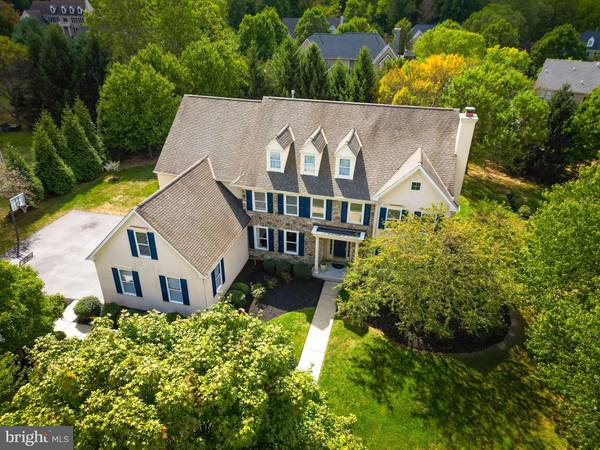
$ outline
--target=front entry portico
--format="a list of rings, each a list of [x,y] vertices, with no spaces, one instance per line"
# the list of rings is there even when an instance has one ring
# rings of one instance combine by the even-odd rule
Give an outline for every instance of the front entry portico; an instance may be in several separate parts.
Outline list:
[[[331,279],[337,281],[341,280],[346,270],[334,267],[329,263],[344,263],[353,259],[358,253],[359,246],[365,237],[365,232],[333,227],[315,225],[312,230],[312,234],[315,238],[315,260],[314,264],[313,275],[320,278]],[[319,267],[324,263],[325,268]]]

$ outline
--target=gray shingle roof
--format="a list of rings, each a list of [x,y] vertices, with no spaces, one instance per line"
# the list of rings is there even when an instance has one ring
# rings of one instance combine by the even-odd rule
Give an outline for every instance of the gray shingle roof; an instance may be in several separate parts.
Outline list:
[[[564,84],[568,84],[573,92],[579,94],[589,94],[596,87],[600,84],[600,62],[575,61],[571,60],[547,59],[541,69],[535,84],[535,89],[553,91],[559,90]]]
[[[233,238],[241,233],[250,220],[244,211],[240,202],[223,184],[213,179],[209,159],[204,158],[194,164],[171,183],[138,205],[135,210],[194,267],[201,273],[208,274],[215,262],[219,260],[231,245]]]
[[[320,49],[324,59],[331,60],[339,59],[346,60],[356,60],[362,47],[367,47],[373,60],[377,56],[387,44],[378,33],[354,32],[340,34],[318,33],[309,36],[303,44],[303,46],[314,42]]]
[[[409,33],[409,36],[413,36],[418,32],[424,33],[425,32],[435,27],[435,25],[433,24],[415,24],[411,29]]]
[[[157,172],[179,174],[205,155],[209,155],[217,179],[248,187],[306,194],[367,200],[384,185],[412,154],[420,147],[426,152],[433,166],[450,193],[454,194],[455,155],[454,148],[459,119],[459,111],[451,109],[415,107],[265,97],[261,102],[185,95],[156,167]],[[335,150],[352,128],[357,130],[363,148],[358,156],[353,180],[335,179]],[[265,158],[266,146],[287,122],[294,131],[296,142],[291,147],[284,173],[267,172]],[[322,125],[329,144],[322,157],[319,176],[300,175],[300,146]]]

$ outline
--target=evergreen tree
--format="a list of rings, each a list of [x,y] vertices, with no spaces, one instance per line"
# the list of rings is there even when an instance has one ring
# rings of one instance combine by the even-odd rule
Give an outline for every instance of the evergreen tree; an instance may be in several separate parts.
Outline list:
[[[75,177],[72,170],[67,166],[57,153],[46,131],[42,128],[36,128],[33,139],[34,169],[35,174],[42,182],[47,193],[59,195],[63,195],[72,190],[75,184]]]
[[[350,79],[348,93],[349,101],[371,103],[374,99],[374,94],[375,90],[376,78],[371,56],[367,48],[363,47],[360,51],[357,60],[354,65]]]
[[[300,89],[300,51],[298,45],[292,38],[288,36],[277,49],[272,59],[267,62],[267,67],[266,71],[271,91],[276,95],[284,97],[290,97],[292,89],[298,93]]]
[[[348,71],[345,65],[338,60],[332,67],[328,74],[329,80],[329,99],[334,100],[343,101],[347,100],[348,78]]]
[[[527,166],[527,171],[533,176],[548,184],[559,181],[563,178],[566,165],[572,161],[571,153],[573,148],[573,136],[571,130],[571,120],[577,108],[574,95],[567,84],[553,95],[550,105],[550,113],[548,119],[548,135],[544,147],[536,149],[530,156]]]
[[[254,43],[247,51],[248,55],[247,57],[248,61],[248,97],[256,99],[260,99],[264,95],[267,88],[266,86],[265,71],[265,64],[260,60],[257,48]]]
[[[99,96],[99,92],[106,76],[106,71],[109,59],[107,54],[101,47],[97,38],[93,33],[88,32],[83,34],[83,45],[77,59],[77,64],[75,74],[77,95],[81,98],[89,110],[94,115]]]
[[[29,199],[29,203],[35,206],[40,201],[44,198],[44,188],[41,180],[37,177],[32,169],[25,161],[19,152],[11,145],[6,145],[2,151],[7,167],[17,172],[29,183],[31,194],[34,197]]]
[[[304,98],[315,99],[326,99],[328,94],[328,83],[327,66],[319,49],[316,44],[311,44],[305,52],[301,55],[300,64],[300,96]]]
[[[98,133],[90,114],[83,101],[78,96],[73,106],[73,112],[79,123],[82,127],[89,142],[93,147],[100,158],[104,161],[107,159],[104,151],[104,147]]]
[[[85,181],[89,181],[94,179],[102,172],[102,165],[101,160],[96,151],[87,139],[84,129],[79,123],[77,118],[69,107],[65,107],[62,118],[62,132],[65,138],[67,150],[67,154],[63,157],[64,161],[70,166],[78,182]]]
[[[39,129],[44,130],[51,142],[57,153],[61,158],[65,158],[67,154],[67,148],[63,133],[57,126],[49,112],[44,110],[41,114],[39,119],[34,128],[34,134]]]

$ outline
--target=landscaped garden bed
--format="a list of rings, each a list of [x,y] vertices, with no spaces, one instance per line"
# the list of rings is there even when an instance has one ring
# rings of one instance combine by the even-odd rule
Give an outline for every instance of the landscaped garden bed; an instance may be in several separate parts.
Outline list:
[[[244,283],[249,286],[263,285],[266,289],[263,298],[258,301],[254,299],[247,309],[249,313],[258,316],[263,320],[270,320],[285,313],[312,307],[316,307],[323,284],[322,280],[309,277],[295,278],[291,272],[269,273],[264,269],[261,261],[254,261],[250,260],[239,274],[234,283]]]

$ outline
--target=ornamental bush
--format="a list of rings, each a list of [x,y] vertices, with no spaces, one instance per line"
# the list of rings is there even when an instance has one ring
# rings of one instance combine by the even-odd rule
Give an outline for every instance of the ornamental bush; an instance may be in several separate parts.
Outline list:
[[[183,315],[177,312],[170,312],[166,314],[166,318],[167,322],[171,323],[175,321],[179,318],[183,318]]]
[[[240,448],[345,449],[350,450],[364,448],[351,433],[353,419],[332,414],[324,395],[308,373],[297,371],[293,347],[286,332],[247,314],[239,314],[227,303],[219,303],[207,311],[169,323],[165,314],[151,312],[146,315],[123,315],[118,329],[113,329],[109,318],[100,318],[85,340],[70,339],[59,341],[51,335],[40,338],[30,353],[32,368],[27,382],[11,400],[9,412],[0,416],[0,424],[10,425],[39,423],[73,425],[79,449],[120,448],[145,449]]]
[[[248,284],[241,282],[235,282],[237,283],[233,283],[231,287],[231,290],[237,290],[242,292],[247,295],[248,294],[250,293],[250,287]]]
[[[234,307],[238,308],[242,308],[246,307],[247,299],[246,295],[244,292],[237,290],[233,289],[228,292],[227,299]]]
[[[100,316],[102,311],[102,305],[98,298],[94,296],[87,296],[80,299],[74,307],[74,311],[77,317],[77,320],[82,323],[88,323],[92,318]]]
[[[116,303],[106,303],[102,305],[101,311],[101,315],[109,317],[114,323],[116,325],[122,310],[122,306]]]
[[[263,261],[263,268],[267,273],[271,274],[275,274],[276,260],[274,259],[267,259]]]
[[[287,274],[291,273],[292,266],[290,262],[286,260],[281,259],[276,261],[276,265],[275,268],[276,274],[280,276],[283,274]]]

